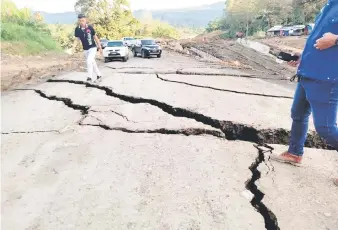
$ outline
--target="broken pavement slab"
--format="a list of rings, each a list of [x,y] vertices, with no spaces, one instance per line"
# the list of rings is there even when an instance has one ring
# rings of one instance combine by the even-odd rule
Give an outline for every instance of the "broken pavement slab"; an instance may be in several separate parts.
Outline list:
[[[152,99],[135,96],[131,96],[127,94],[121,93],[109,86],[103,86],[101,81],[101,85],[93,84],[81,81],[63,80],[50,80],[49,83],[60,83],[62,84],[67,83],[79,86],[96,89],[105,92],[107,96],[114,97],[133,104],[138,104],[143,103],[150,104],[161,109],[165,112],[177,117],[186,117],[211,126],[223,131],[227,139],[234,140],[239,140],[255,142],[255,143],[262,142],[276,144],[284,144],[288,143],[289,135],[288,129],[268,127],[266,125],[269,120],[265,121],[263,128],[256,125],[252,125],[248,124],[235,122],[234,120],[220,120],[211,116],[206,112],[202,113],[191,108],[185,109],[185,106],[175,107],[168,103],[156,99]],[[326,144],[315,134],[309,134],[306,146],[321,148],[327,148]],[[148,82],[151,80],[148,80],[151,76],[142,75],[134,79],[133,83],[138,83],[138,81],[144,81]],[[125,76],[119,75],[113,78],[115,85],[120,81],[125,82]],[[140,85],[149,85],[149,83],[145,84],[135,84],[136,88],[131,92],[135,93],[140,91]],[[172,99],[177,94],[172,92],[168,98]],[[141,94],[148,94],[155,90],[150,89]],[[131,84],[123,84],[123,88],[134,86]],[[249,116],[244,111],[242,115]],[[206,102],[206,98],[200,100]],[[182,99],[177,101],[182,103]],[[249,100],[254,98],[247,97]],[[263,112],[267,113],[266,108]],[[276,100],[276,97],[271,99]],[[146,76],[148,79],[143,78]],[[190,99],[190,105],[192,102]],[[156,96],[158,97],[163,98],[160,96]]]
[[[116,74],[112,73],[109,77],[105,77],[99,85],[110,87],[115,93],[126,95],[133,97],[141,97],[147,99],[152,99],[158,101],[163,102],[175,107],[183,108],[206,115],[219,120],[232,121],[253,126],[262,129],[272,129],[281,128],[289,130],[291,125],[290,110],[293,100],[281,98],[276,98],[254,97],[250,95],[245,95],[206,89],[179,84],[171,84],[168,88],[168,83],[156,78],[156,75],[138,75]],[[314,130],[312,122],[309,127]],[[255,91],[259,91],[258,84]],[[242,89],[239,85],[238,89]],[[278,93],[276,89],[275,93]],[[191,95],[188,97],[185,95]]]
[[[77,119],[79,118],[80,112],[68,109],[62,102],[52,101],[41,97],[39,94],[32,90],[26,91],[13,91],[5,93],[1,98],[2,108],[2,133],[23,132],[58,132],[68,126],[72,126]]]
[[[114,69],[102,68],[103,82],[89,84],[84,82],[87,73],[72,73],[54,78],[54,80],[67,79],[62,82],[50,82],[36,86],[35,91],[28,91],[39,98],[32,101],[37,104],[42,100],[51,104],[48,113],[59,117],[66,110],[75,114],[74,128],[71,132],[51,133],[30,133],[3,135],[2,154],[2,165],[8,162],[2,175],[4,227],[21,229],[29,228],[44,229],[76,228],[83,229],[103,228],[112,229],[190,229],[263,229],[270,225],[275,229],[283,229],[287,220],[290,228],[298,227],[299,220],[284,218],[289,213],[287,207],[282,210],[271,202],[275,196],[265,179],[270,179],[274,169],[269,161],[265,161],[251,142],[259,142],[262,134],[271,135],[262,139],[285,144],[288,138],[287,129],[273,128],[283,119],[288,119],[289,104],[283,104],[291,99],[265,98],[261,100],[249,95],[203,89],[162,81],[153,74],[114,74]],[[155,133],[138,133],[101,127],[80,126],[78,122],[91,120],[95,126],[101,123],[120,124],[133,128],[130,117],[143,123],[150,117],[153,121],[149,127],[183,128],[190,126],[221,130],[228,140],[208,135],[198,136],[194,134],[189,136],[177,129],[170,133],[165,129],[157,129]],[[155,61],[159,68],[175,64],[174,68],[194,68],[197,62],[174,56]],[[281,117],[272,114],[267,120],[266,130],[254,124],[247,124],[255,121],[264,112],[282,112]],[[18,105],[5,108],[15,115],[15,109],[21,106],[27,122],[35,120],[36,112],[20,105],[17,99]],[[130,66],[151,65],[151,60],[131,59]],[[300,205],[293,210],[305,212],[304,217],[311,211]],[[324,216],[334,219],[332,210],[324,211]],[[318,175],[315,186],[325,182]],[[303,194],[294,193],[295,197],[302,201]],[[311,141],[309,146],[322,148]],[[328,158],[323,158],[323,165],[327,164]],[[19,91],[24,98],[27,91]],[[236,121],[236,115],[245,122]],[[256,175],[261,169],[262,173],[260,178]],[[286,126],[289,121],[285,120],[281,124]],[[231,115],[234,121],[226,121]],[[326,192],[325,200],[331,198]],[[259,111],[251,111],[256,106]],[[322,218],[313,226],[318,226]],[[97,114],[103,121],[96,119]],[[325,186],[331,186],[329,180]],[[28,144],[27,150],[22,147]],[[142,124],[144,129],[148,124]],[[319,192],[314,195],[322,196]]]
[[[164,81],[179,84],[185,84],[189,86],[221,91],[242,94],[257,96],[276,97],[284,98],[293,99],[294,91],[269,82],[264,81],[260,79],[252,79],[233,77],[229,76],[225,78],[221,76],[213,75],[208,76],[198,75],[192,75],[162,74],[158,74],[158,78]]]
[[[18,229],[33,227],[48,227],[48,229],[60,229],[72,226],[81,229],[90,229],[94,226],[104,229],[127,229],[131,224],[137,229],[160,229],[166,226],[170,229],[188,228],[194,225],[201,229],[264,229],[263,219],[251,206],[250,201],[244,194],[246,180],[252,176],[248,167],[257,155],[256,149],[249,143],[229,142],[212,137],[191,137],[145,134],[128,134],[103,130],[96,128],[81,128],[76,134],[68,133],[62,138],[47,141],[35,152],[36,158],[32,166],[36,169],[33,174],[18,171],[14,178],[4,177],[3,226]],[[16,151],[20,146],[13,146],[10,150],[11,154],[4,152],[6,162],[20,153],[22,159],[26,153]],[[64,146],[65,142],[82,144],[77,146]],[[9,136],[4,140],[9,141],[18,136]],[[29,137],[25,135],[21,137],[24,142]],[[20,222],[16,221],[20,209]],[[15,198],[14,194],[20,194],[20,198]],[[41,188],[45,192],[40,195]]]
[[[117,105],[103,108],[99,108],[94,105],[89,112],[90,116],[82,121],[82,125],[105,125],[113,129],[128,130],[136,132],[150,132],[162,129],[164,133],[166,129],[170,134],[170,131],[177,130],[187,130],[188,134],[190,129],[192,134],[195,132],[203,134],[212,134],[218,137],[223,137],[224,135],[220,130],[184,117],[174,117],[158,108],[147,104],[126,104],[124,105]]]
[[[322,229],[333,230],[337,229],[338,223],[338,188],[332,183],[332,179],[338,176],[338,160],[336,151],[331,151],[306,148],[302,167],[295,167],[290,165],[272,161],[260,165],[258,170],[262,172],[262,177],[257,183],[258,187],[266,194],[263,201],[274,213],[278,218],[280,229],[295,230],[301,229],[314,230],[320,230]],[[284,146],[276,145],[272,145],[275,149],[273,154],[279,154],[288,149]],[[265,159],[268,159],[270,154],[266,153]]]
[[[224,69],[204,68],[182,68],[184,69],[180,69],[176,72],[179,74],[190,75],[202,75],[206,76],[210,75],[225,76],[234,76],[251,77],[255,77],[255,75],[238,70],[234,69]]]
[[[154,69],[147,69],[139,68],[141,69],[136,68],[132,68],[128,69],[129,68],[125,68],[121,69],[114,69],[115,74],[116,73],[133,74],[174,74],[178,71],[174,69],[162,69],[158,68]],[[108,66],[107,68],[109,68]]]
[[[91,88],[79,87],[75,85],[71,84],[63,83],[59,84],[47,83],[49,82],[38,85],[34,88],[37,89],[47,93],[47,94],[71,99],[75,104],[80,104],[85,106],[110,107],[108,106],[123,105],[127,103],[117,98],[111,97],[107,97],[104,91],[98,90]],[[69,79],[74,78],[83,81],[83,78],[85,78],[85,74],[81,73],[75,73],[72,75],[66,75],[62,76],[62,79]]]

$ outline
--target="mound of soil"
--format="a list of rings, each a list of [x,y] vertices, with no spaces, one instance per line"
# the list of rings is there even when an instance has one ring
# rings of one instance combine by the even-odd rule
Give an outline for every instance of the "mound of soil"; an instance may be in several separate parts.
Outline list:
[[[76,54],[75,55],[46,53],[40,56],[18,56],[3,54],[1,54],[1,90],[4,91],[18,87],[28,83],[32,83],[36,82],[41,79],[51,77],[56,75],[64,71],[72,71],[70,70],[85,71],[84,59],[82,53]]]

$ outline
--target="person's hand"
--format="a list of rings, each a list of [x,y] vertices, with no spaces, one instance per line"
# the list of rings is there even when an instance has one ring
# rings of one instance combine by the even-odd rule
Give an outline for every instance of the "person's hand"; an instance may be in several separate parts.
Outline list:
[[[325,33],[321,39],[316,40],[316,45],[315,43],[314,47],[319,50],[324,50],[332,47],[335,46],[335,43],[338,37],[338,35],[335,35],[331,33]]]
[[[294,55],[299,57],[297,61],[292,61],[288,62],[289,65],[294,67],[298,67],[299,63],[300,65],[301,58],[301,54],[299,53],[295,53]]]

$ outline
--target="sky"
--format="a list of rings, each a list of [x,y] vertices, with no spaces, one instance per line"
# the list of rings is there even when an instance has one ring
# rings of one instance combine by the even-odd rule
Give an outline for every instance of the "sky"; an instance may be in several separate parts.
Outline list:
[[[171,1],[165,0],[129,0],[133,10],[144,9],[149,9],[153,10],[158,9],[169,9],[186,7],[197,6],[205,4],[211,4],[216,2],[220,2],[222,0],[169,0]],[[26,7],[36,11],[43,11],[53,13],[70,11],[74,11],[74,5],[77,0],[58,0],[54,1],[54,5],[50,0],[13,0],[19,8]]]

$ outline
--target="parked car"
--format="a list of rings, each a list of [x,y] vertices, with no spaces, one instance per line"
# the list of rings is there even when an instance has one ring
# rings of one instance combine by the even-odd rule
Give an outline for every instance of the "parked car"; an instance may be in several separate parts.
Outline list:
[[[120,59],[125,62],[128,61],[129,57],[129,51],[128,47],[123,44],[123,41],[117,40],[115,41],[109,41],[108,40],[107,45],[103,51],[103,55],[106,63],[114,59]]]
[[[136,43],[136,39],[132,37],[126,37],[122,38],[123,43],[129,47],[133,47]]]
[[[100,39],[100,43],[103,50],[107,45],[108,41],[107,39],[106,39]]]
[[[136,44],[132,49],[132,50],[134,57],[137,57],[139,53],[143,58],[149,57],[154,55],[160,58],[162,54],[162,50],[160,46],[158,45],[154,39],[140,39],[142,40],[137,40]]]

